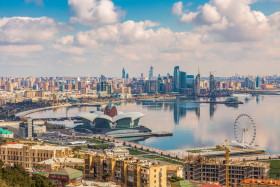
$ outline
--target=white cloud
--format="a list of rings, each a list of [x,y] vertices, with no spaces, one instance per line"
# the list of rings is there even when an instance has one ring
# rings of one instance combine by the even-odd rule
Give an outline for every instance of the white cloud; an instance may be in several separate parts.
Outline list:
[[[28,57],[28,53],[33,52],[39,52],[44,50],[44,47],[40,45],[0,45],[0,53],[2,57],[5,56],[13,56],[24,57]]]
[[[69,20],[73,23],[78,23],[89,26],[96,27],[100,25],[109,24],[111,24],[119,22],[123,14],[123,12],[117,9],[114,4],[111,0],[82,0],[84,1],[78,0],[69,0],[68,3],[72,10],[73,10],[74,16]]]
[[[252,11],[249,5],[254,2],[250,0],[210,0],[210,2],[198,7],[196,12],[184,12],[179,15],[181,22],[187,23],[192,22],[195,26],[196,31],[212,34],[216,39],[223,41],[255,41],[262,40],[268,37],[270,33],[271,25],[270,27],[268,19],[261,11]]]
[[[44,4],[43,0],[25,0],[25,3],[34,3],[39,6],[44,6]]]
[[[78,55],[82,55],[84,53],[84,49],[80,47],[75,46],[73,45],[74,43],[74,36],[70,35],[68,35],[59,39],[57,39],[55,44],[53,44],[53,48],[60,51],[68,53],[70,53]]]
[[[172,9],[172,13],[178,16],[181,16],[183,12],[182,9],[183,11],[183,5],[182,1],[180,1],[175,3],[174,2]]]
[[[7,17],[0,19],[0,44],[34,44],[46,42],[53,39],[58,32],[57,24],[52,18],[42,17],[38,18],[22,17],[16,17],[6,18]]]

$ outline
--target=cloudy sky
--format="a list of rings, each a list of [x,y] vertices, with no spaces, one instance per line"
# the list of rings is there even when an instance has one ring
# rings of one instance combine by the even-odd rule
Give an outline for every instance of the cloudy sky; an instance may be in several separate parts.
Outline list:
[[[208,76],[209,71],[216,71],[216,76],[230,76],[237,73],[243,75],[271,75],[280,73],[280,0],[164,0],[28,0],[0,0],[0,76],[99,76],[103,74],[110,77],[120,77],[123,66],[131,76],[139,77],[142,72],[147,77],[149,67],[153,64],[155,73],[163,75],[173,72],[173,67],[177,65],[188,74],[195,74],[199,66],[202,76]]]

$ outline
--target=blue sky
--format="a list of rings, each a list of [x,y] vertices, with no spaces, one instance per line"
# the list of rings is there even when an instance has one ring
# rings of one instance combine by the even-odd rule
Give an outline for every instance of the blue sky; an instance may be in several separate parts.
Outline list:
[[[221,76],[240,74],[248,74],[247,69],[254,67],[249,73],[254,75],[275,74],[277,67],[279,70],[279,55],[277,49],[279,49],[280,12],[280,0],[242,0],[238,1],[230,0],[200,0],[192,1],[164,0],[32,0],[0,0],[0,47],[1,51],[0,62],[1,68],[0,73],[6,76],[28,76],[79,75],[98,76],[102,72],[108,76],[120,76],[121,68],[125,67],[131,76],[139,76],[141,72],[147,75],[149,66],[154,65],[156,73],[164,74],[171,73],[174,66],[178,65],[189,74],[194,74],[198,66],[205,75],[211,70],[216,70],[217,74]]]

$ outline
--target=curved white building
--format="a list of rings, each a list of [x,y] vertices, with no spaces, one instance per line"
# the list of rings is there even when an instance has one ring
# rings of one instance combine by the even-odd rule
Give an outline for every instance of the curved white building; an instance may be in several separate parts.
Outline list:
[[[112,104],[108,104],[105,108],[104,112],[99,111],[95,111],[90,113],[84,113],[79,115],[78,117],[80,117],[83,119],[84,127],[86,127],[92,129],[110,129],[114,130],[125,129],[131,129],[139,127],[138,123],[139,123],[140,118],[144,116],[145,115],[139,112],[134,112],[124,113],[116,110],[118,109]]]
[[[125,129],[138,127],[139,119],[145,115],[139,112],[133,112],[125,113],[119,112],[119,114],[115,116],[112,117],[103,113],[104,112],[96,111],[93,113],[89,113],[79,114],[81,115],[77,116],[82,118],[84,122],[84,125],[90,125],[92,129],[93,128],[113,129]]]

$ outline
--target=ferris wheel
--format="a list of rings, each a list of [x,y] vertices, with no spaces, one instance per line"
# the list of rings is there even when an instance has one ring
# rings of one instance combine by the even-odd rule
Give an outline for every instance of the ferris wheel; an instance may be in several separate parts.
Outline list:
[[[253,120],[249,115],[245,114],[240,114],[236,119],[234,125],[234,133],[236,141],[241,144],[246,145],[252,145],[255,139],[256,135],[256,128],[255,124]]]

